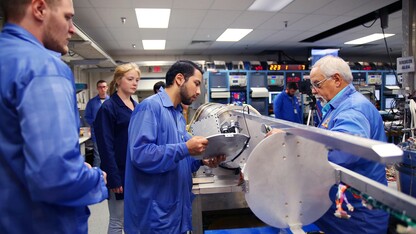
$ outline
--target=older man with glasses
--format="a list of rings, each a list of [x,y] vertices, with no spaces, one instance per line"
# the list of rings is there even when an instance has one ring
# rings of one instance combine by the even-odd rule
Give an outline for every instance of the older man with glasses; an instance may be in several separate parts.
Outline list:
[[[349,65],[341,58],[331,56],[327,56],[320,59],[313,67],[310,74],[312,93],[319,96],[327,102],[322,110],[323,114],[323,118],[318,127],[334,131],[342,132],[363,137],[381,141],[386,141],[386,137],[382,120],[380,115],[374,105],[367,100],[364,96],[357,92],[352,84],[352,74]],[[349,203],[354,206],[354,211],[349,213],[350,217],[339,218],[334,215],[336,211],[335,201],[330,209],[315,223],[320,229],[326,233],[386,233],[388,224],[388,214],[380,210],[370,210],[363,206],[361,200],[354,197],[349,191],[346,193]],[[384,165],[374,162],[346,153],[334,150],[328,154],[328,160],[339,165],[386,185],[387,183]],[[336,197],[337,186],[332,186],[330,193],[330,198],[334,201]],[[346,206],[343,210],[348,210]]]

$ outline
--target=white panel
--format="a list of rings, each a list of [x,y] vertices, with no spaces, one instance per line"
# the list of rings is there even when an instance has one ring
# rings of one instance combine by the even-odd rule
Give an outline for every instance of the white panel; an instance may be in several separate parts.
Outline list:
[[[94,8],[79,8],[75,9],[74,23],[78,25],[84,32],[86,27],[103,27],[105,26],[102,21],[101,19],[96,12]]]
[[[262,29],[267,29],[272,30],[284,28],[285,23],[284,22],[284,21],[288,21],[288,24],[292,24],[304,17],[306,16],[303,14],[294,14],[278,13],[266,22],[257,28]]]
[[[140,41],[141,41],[142,37],[140,33],[140,30],[136,27],[109,27],[108,30],[112,33],[112,37],[116,39],[114,40],[121,41],[131,41],[131,43],[136,42],[136,43]]]
[[[302,0],[304,1],[295,0],[290,4],[286,7],[281,10],[282,13],[298,13],[309,14],[323,7],[328,4],[334,0]]]
[[[346,13],[350,12],[359,7],[367,1],[363,0],[347,0],[349,1],[341,0],[335,0],[330,3],[323,6],[321,8],[314,12],[314,14],[338,15],[342,15]]]
[[[255,1],[251,0],[215,0],[211,7],[211,9],[226,10],[245,10]]]
[[[194,29],[169,29],[171,28],[167,29],[167,35],[166,39],[169,40],[182,40],[186,41],[191,42],[194,34],[195,34],[196,30]]]
[[[169,24],[169,28],[194,28],[196,29],[201,23],[205,16],[207,11],[205,10],[191,10],[177,9],[173,9],[171,12],[170,20]]]
[[[142,39],[147,40],[162,40],[166,39],[167,33],[167,29],[140,29],[139,31]]]
[[[209,9],[213,2],[213,0],[173,0],[173,8],[176,9]]]
[[[333,19],[337,17],[325,15],[309,15],[292,24],[289,24],[288,22],[288,29],[299,30],[307,30],[314,27],[332,20]]]
[[[166,42],[166,50],[181,50],[186,47],[187,47],[190,42],[181,40],[170,40]]]
[[[74,0],[73,3],[74,8],[87,7],[92,7],[92,5],[90,4],[88,0]]]
[[[118,1],[110,0],[89,0],[92,5],[97,8],[102,7],[110,8],[114,9],[119,8],[128,8],[132,6],[130,0],[116,0]]]
[[[97,8],[97,13],[107,27],[119,27],[123,28],[130,27],[134,27],[138,28],[138,25],[134,9],[130,8]],[[126,22],[123,24],[121,20],[121,16],[126,18]]]
[[[195,34],[193,38],[193,40],[210,40],[214,41],[225,31],[225,27],[224,29],[198,29]]]
[[[83,28],[84,32],[89,36],[95,41],[104,40],[109,40],[114,39],[108,29],[109,28],[103,27],[95,27],[91,28],[89,27],[85,27],[87,28]]]
[[[253,29],[264,23],[274,15],[273,13],[268,12],[264,12],[244,11],[230,26],[230,28],[249,28]]]
[[[225,11],[211,10],[213,11],[208,11],[207,15],[200,25],[201,28],[223,28],[225,32],[225,30],[229,25],[235,21],[235,19],[242,13],[239,11]]]
[[[271,41],[276,42],[276,43],[280,41],[289,40],[303,32],[301,31],[297,31],[283,30],[281,31],[276,33],[264,40],[267,41]]]
[[[266,30],[256,29],[254,30],[246,36],[239,41],[243,43],[251,42],[256,43],[265,39],[271,35],[275,33],[276,30]]]

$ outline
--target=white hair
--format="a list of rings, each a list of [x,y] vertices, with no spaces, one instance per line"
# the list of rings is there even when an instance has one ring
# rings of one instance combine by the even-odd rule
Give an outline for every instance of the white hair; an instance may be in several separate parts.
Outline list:
[[[352,82],[353,78],[351,70],[348,64],[341,58],[332,56],[333,55],[328,55],[320,59],[314,64],[312,68],[319,68],[322,73],[323,73],[325,77],[329,77],[337,73],[345,80],[348,84]]]

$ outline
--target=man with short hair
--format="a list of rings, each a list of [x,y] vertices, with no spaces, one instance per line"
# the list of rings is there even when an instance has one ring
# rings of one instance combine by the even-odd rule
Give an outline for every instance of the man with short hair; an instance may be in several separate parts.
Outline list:
[[[0,233],[60,233],[65,234],[88,233],[87,220],[90,213],[87,206],[104,200],[108,195],[105,183],[106,174],[99,169],[85,164],[79,148],[79,115],[76,100],[74,78],[70,69],[59,56],[68,52],[68,42],[75,30],[72,19],[74,15],[72,0],[1,0],[0,3],[6,19],[6,23],[0,35],[0,142]]]
[[[101,105],[104,101],[109,99],[109,95],[107,94],[108,86],[106,81],[104,80],[99,80],[96,85],[98,92],[98,94],[94,97],[88,101],[85,111],[84,116],[85,119],[89,125],[91,129],[91,139],[92,141],[94,146],[94,150],[93,155],[94,153],[93,162],[93,167],[100,167],[101,161],[97,146],[94,128],[94,121],[96,117],[97,113],[101,106]]]
[[[323,118],[318,127],[321,128],[346,133],[371,139],[385,142],[386,138],[382,118],[374,105],[355,89],[352,83],[352,74],[349,66],[345,61],[338,57],[326,56],[317,61],[311,70],[310,77],[312,88],[312,94],[318,95],[326,101],[326,105],[322,108]],[[349,212],[350,218],[346,219],[335,217],[336,208],[335,201],[330,209],[315,223],[320,229],[326,233],[371,233],[378,234],[387,232],[388,220],[388,215],[383,211],[375,209],[371,210],[363,206],[361,200],[354,197],[350,192],[346,192],[347,199],[354,208],[354,212]],[[385,166],[381,164],[360,157],[335,150],[329,152],[328,156],[328,160],[332,162],[369,178],[382,184],[387,185]],[[332,186],[330,193],[330,197],[333,202],[335,200],[338,186]],[[344,202],[343,209],[348,210]]]
[[[301,113],[299,103],[297,98],[295,95],[298,89],[297,84],[292,82],[288,83],[287,83],[285,91],[276,96],[275,100],[273,102],[273,109],[275,116],[275,118],[293,122],[298,123],[302,123]]]
[[[160,88],[163,87],[161,88],[165,88],[165,82],[161,81],[159,81],[155,83],[153,87],[153,90],[155,94],[162,91],[161,90]]]
[[[126,234],[183,233],[192,230],[192,202],[194,195],[192,191],[192,173],[197,171],[201,165],[215,167],[226,158],[222,155],[202,160],[196,160],[191,156],[202,154],[206,149],[208,141],[205,137],[197,136],[191,137],[186,130],[186,124],[183,116],[181,103],[188,105],[195,101],[200,92],[200,87],[202,83],[202,71],[195,63],[185,60],[181,60],[172,65],[166,75],[166,89],[160,88],[160,92],[146,99],[136,106],[131,118],[129,128],[129,140],[126,164],[125,187],[125,230]]]

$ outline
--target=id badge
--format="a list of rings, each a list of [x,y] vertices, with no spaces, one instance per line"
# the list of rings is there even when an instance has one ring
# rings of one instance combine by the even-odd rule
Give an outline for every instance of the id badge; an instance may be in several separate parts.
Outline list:
[[[295,109],[294,108],[294,113],[297,114],[297,110]]]

